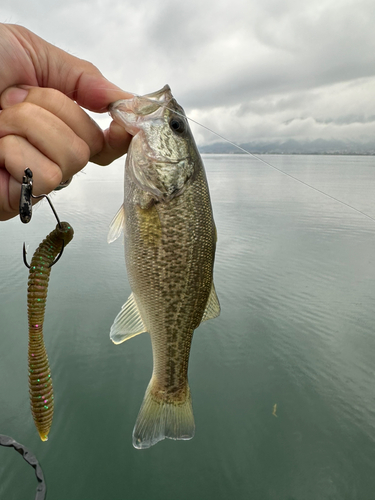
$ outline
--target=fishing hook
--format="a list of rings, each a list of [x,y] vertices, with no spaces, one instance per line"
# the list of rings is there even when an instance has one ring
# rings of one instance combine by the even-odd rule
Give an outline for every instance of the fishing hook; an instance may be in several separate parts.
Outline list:
[[[20,202],[19,207],[20,218],[23,223],[27,223],[30,222],[32,215],[32,203],[31,198],[37,199],[42,198],[46,198],[54,214],[60,228],[62,227],[60,220],[54,207],[51,201],[47,195],[43,194],[37,196],[33,195],[32,191],[33,185],[33,175],[31,170],[28,168],[24,171],[25,175],[23,177],[21,188]],[[26,267],[30,269],[30,266],[27,261],[26,255],[27,255],[25,243],[23,245],[23,260]],[[61,258],[64,248],[64,241],[62,241],[62,245],[61,250],[59,254],[49,267],[51,267]]]

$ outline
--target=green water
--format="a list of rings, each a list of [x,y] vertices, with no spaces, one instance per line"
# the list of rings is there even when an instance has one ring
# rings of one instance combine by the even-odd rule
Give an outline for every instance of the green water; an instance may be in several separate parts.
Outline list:
[[[123,160],[107,168],[88,166],[86,175],[78,175],[69,188],[52,197],[60,217],[73,225],[76,234],[59,263],[52,269],[44,329],[55,389],[55,415],[48,443],[40,442],[31,417],[28,404],[26,286],[28,273],[22,262],[22,241],[29,243],[29,255],[56,224],[47,203],[35,210],[31,223],[23,226],[18,219],[0,224],[0,319],[0,434],[7,434],[32,449],[43,467],[50,500],[220,500],[224,499],[287,500],[370,500],[375,498],[375,405],[374,374],[375,344],[375,222],[310,189],[244,155],[204,156],[219,237],[214,279],[222,308],[221,317],[203,324],[195,333],[190,360],[189,376],[196,423],[195,439],[185,442],[164,441],[148,450],[134,450],[130,437],[152,369],[151,341],[146,333],[116,347],[109,339],[109,328],[129,293],[121,241],[106,245],[108,226],[123,199]],[[269,156],[264,159],[305,181],[375,217],[375,157]],[[36,483],[33,469],[12,449],[0,448],[0,500],[25,500],[34,498]]]

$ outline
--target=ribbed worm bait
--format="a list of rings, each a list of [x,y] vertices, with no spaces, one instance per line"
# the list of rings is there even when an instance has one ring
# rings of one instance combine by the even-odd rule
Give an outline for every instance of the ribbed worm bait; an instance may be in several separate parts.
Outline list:
[[[72,226],[67,222],[60,222],[56,227],[42,242],[35,252],[31,261],[28,282],[28,315],[29,335],[28,358],[29,388],[31,410],[37,430],[42,441],[46,441],[52,424],[54,405],[54,399],[51,373],[43,336],[43,326],[49,279],[51,268],[55,258],[72,239],[74,232]]]

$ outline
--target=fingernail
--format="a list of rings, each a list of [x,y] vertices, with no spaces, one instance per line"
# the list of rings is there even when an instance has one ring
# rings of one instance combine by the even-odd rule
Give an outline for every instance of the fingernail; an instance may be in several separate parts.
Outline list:
[[[16,87],[12,87],[6,90],[5,90],[1,97],[1,101],[2,107],[11,106],[20,103],[24,101],[28,94],[28,91],[24,89]]]

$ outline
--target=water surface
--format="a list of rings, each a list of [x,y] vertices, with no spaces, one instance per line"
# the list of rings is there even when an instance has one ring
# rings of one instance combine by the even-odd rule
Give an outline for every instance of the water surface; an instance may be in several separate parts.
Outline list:
[[[109,328],[129,293],[121,241],[106,245],[108,226],[123,199],[123,160],[105,168],[91,165],[68,188],[52,196],[59,215],[73,225],[76,235],[51,273],[45,325],[45,334],[54,383],[56,402],[54,420],[48,443],[40,442],[29,411],[27,376],[27,326],[26,303],[27,270],[22,263],[22,241],[29,243],[29,257],[43,238],[56,224],[47,203],[35,210],[31,224],[23,225],[17,220],[0,223],[0,320],[0,433],[9,435],[33,450],[44,469],[50,498],[54,500],[188,500],[194,498],[205,500],[237,499],[278,500],[365,500],[375,498],[375,435],[374,365],[375,353],[375,222],[300,184],[246,155],[208,155],[204,156],[219,237],[214,279],[222,308],[221,317],[203,324],[194,334],[189,373],[196,424],[196,437],[188,442],[164,441],[148,450],[134,450],[130,436],[152,369],[151,346],[147,333],[115,347],[109,340]],[[262,156],[270,163],[375,218],[375,161],[374,157],[325,156]],[[13,500],[33,498],[36,482],[33,470],[14,451],[0,447],[0,499]]]

